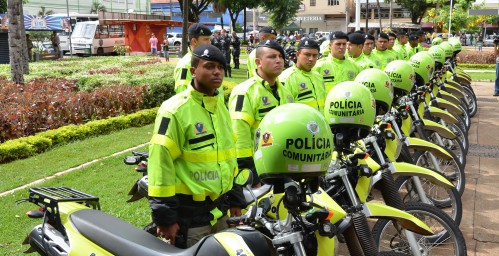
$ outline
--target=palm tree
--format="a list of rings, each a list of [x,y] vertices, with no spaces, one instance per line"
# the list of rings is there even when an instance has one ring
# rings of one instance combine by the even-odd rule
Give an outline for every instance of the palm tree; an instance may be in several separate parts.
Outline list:
[[[106,11],[106,7],[98,1],[96,0],[94,0],[91,6],[91,8],[90,13],[92,14],[96,14],[100,11],[104,11],[104,12]]]
[[[38,11],[38,15],[41,16],[45,16],[54,14],[54,11],[52,10],[46,10],[46,7],[42,6],[40,11]]]

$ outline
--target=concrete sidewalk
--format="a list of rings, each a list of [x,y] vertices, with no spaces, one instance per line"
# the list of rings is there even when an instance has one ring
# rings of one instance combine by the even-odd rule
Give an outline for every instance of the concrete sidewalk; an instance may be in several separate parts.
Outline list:
[[[499,251],[499,132],[499,97],[492,96],[494,89],[494,83],[490,82],[473,82],[472,85],[476,95],[479,108],[477,114],[472,119],[472,125],[469,131],[469,137],[470,147],[467,158],[466,175],[466,188],[462,198],[463,204],[463,219],[460,227],[465,237],[469,256],[487,255],[496,255]]]

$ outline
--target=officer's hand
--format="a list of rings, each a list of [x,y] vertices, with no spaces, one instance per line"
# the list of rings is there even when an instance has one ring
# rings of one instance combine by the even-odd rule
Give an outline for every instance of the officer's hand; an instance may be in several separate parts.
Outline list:
[[[233,206],[235,207],[230,207],[230,217],[237,217],[242,215],[241,211],[241,207],[239,207]]]
[[[175,237],[178,232],[180,228],[178,224],[176,223],[169,226],[157,226],[157,233],[158,237],[162,237],[167,240],[170,240],[170,244],[175,245]]]

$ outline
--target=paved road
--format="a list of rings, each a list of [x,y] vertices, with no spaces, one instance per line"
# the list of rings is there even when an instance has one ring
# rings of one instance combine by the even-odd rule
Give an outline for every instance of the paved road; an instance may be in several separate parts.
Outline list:
[[[478,113],[472,119],[472,125],[469,131],[469,136],[470,148],[467,159],[466,174],[466,188],[462,198],[464,211],[461,225],[461,229],[465,236],[469,256],[496,255],[499,251],[499,132],[499,111],[497,111],[499,105],[498,101],[499,97],[492,97],[494,85],[492,82],[473,82],[472,85],[477,96],[479,107]]]

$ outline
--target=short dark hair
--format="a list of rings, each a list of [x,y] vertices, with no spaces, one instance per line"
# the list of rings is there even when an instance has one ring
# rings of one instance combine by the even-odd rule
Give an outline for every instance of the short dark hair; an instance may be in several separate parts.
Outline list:
[[[199,64],[201,58],[198,57],[194,55],[192,55],[191,60],[191,67],[192,67],[196,68]],[[190,72],[189,70],[188,72]]]

